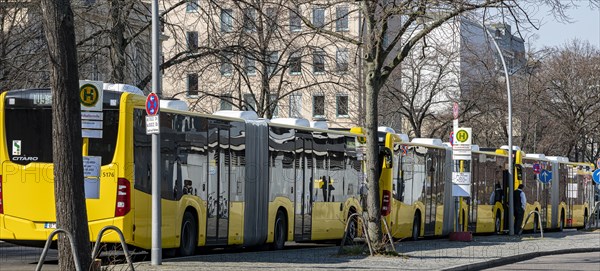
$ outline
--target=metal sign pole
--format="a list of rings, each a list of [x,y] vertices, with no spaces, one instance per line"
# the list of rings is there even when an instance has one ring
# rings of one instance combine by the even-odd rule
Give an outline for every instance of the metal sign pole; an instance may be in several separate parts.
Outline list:
[[[161,225],[161,188],[160,177],[161,173],[160,162],[160,134],[152,134],[152,171],[152,230],[151,265],[162,265]],[[153,92],[160,96],[161,92],[160,55],[160,26],[158,4],[158,0],[153,0],[152,3],[152,92]]]

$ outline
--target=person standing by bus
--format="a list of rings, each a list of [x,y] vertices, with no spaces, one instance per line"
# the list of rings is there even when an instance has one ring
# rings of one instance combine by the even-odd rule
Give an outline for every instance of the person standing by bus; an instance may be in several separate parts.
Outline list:
[[[497,201],[498,202],[502,203],[503,195],[503,190],[501,187],[500,183],[496,183],[495,185],[495,189],[492,193],[490,197],[490,202],[489,200],[490,205],[494,205]]]
[[[523,184],[519,184],[518,189],[514,191],[513,197],[514,201],[514,213],[515,217],[514,224],[514,232],[518,234],[520,232],[522,224],[525,211],[526,203],[526,198],[525,194],[522,189],[524,188]]]

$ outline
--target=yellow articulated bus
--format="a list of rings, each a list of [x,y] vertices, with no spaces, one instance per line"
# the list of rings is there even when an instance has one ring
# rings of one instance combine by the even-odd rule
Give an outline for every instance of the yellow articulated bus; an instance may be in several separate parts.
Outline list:
[[[503,147],[499,149],[489,148],[480,148],[474,144],[472,152],[472,166],[471,197],[461,203],[461,210],[467,209],[468,217],[468,230],[475,233],[499,233],[508,230],[509,196],[508,159],[508,147]],[[523,153],[518,147],[514,147],[513,154],[513,177],[512,179],[515,191],[522,180],[522,159]]]
[[[561,230],[566,227],[584,227],[589,217],[594,201],[594,184],[592,180],[592,174],[594,170],[594,164],[590,163],[576,162],[569,162],[568,158],[555,156],[547,158],[552,162],[553,166],[551,228]]]
[[[552,181],[550,178],[553,166],[549,159],[543,154],[526,154],[523,158],[523,167],[522,182],[524,186],[523,190],[526,196],[527,202],[525,213],[526,217],[531,211],[536,211],[540,213],[541,221],[539,221],[537,215],[532,215],[529,219],[528,223],[524,226],[524,230],[538,230],[540,223],[543,228],[551,228],[552,202]]]
[[[450,150],[442,144],[440,139],[418,138],[408,141],[408,136],[396,134],[389,128],[381,127],[379,134],[379,143],[381,148],[385,147],[391,150],[392,165],[383,167],[380,179],[380,186],[383,202],[383,207],[386,211],[382,213],[386,218],[392,238],[411,238],[415,240],[422,236],[440,236],[449,234],[453,226],[451,184],[449,180],[451,172],[451,157]]]
[[[206,115],[161,107],[160,119],[161,163],[162,247],[176,249],[180,255],[192,255],[197,246],[258,245],[267,243],[280,250],[286,241],[341,239],[348,215],[361,211],[358,193],[363,174],[362,152],[357,134],[309,127],[307,120],[258,120],[255,113],[223,112],[217,115]],[[3,92],[0,98],[0,158],[2,165],[0,176],[0,240],[27,245],[41,245],[56,226],[51,131],[51,91],[47,89],[29,89]],[[144,249],[151,249],[151,136],[146,134],[145,119],[145,97],[130,93],[105,90],[103,95],[102,138],[90,138],[82,152],[88,156],[101,158],[100,177],[94,182],[85,182],[86,201],[90,239],[94,241],[100,229],[110,224],[121,229],[128,244]],[[102,242],[115,243],[119,240],[115,233],[107,233]]]

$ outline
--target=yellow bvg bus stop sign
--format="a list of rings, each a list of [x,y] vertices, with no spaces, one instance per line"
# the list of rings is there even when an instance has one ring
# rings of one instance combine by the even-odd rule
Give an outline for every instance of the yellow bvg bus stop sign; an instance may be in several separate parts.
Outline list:
[[[457,141],[461,143],[464,143],[468,141],[469,137],[469,132],[463,129],[459,129],[461,130],[458,130],[455,136]]]
[[[80,86],[79,97],[82,111],[102,111],[102,107],[103,103],[102,104],[103,92],[102,90],[103,86],[103,82],[98,81],[94,81],[80,80]]]

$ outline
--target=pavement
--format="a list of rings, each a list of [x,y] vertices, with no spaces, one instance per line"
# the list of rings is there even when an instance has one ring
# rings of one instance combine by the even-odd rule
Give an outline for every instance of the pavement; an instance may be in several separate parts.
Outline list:
[[[280,251],[265,251],[225,253],[211,253],[183,258],[163,259],[162,265],[153,266],[148,262],[138,262],[134,264],[136,270],[175,270],[179,271],[192,270],[269,270],[431,270],[477,270],[510,264],[543,256],[566,254],[560,257],[569,257],[568,253],[584,253],[600,251],[600,230],[590,231],[572,231],[544,233],[544,238],[540,238],[540,234],[525,234],[521,236],[494,235],[482,236],[474,236],[473,241],[467,242],[450,241],[446,239],[430,239],[415,241],[401,241],[396,244],[396,250],[399,256],[370,256],[365,254],[345,255],[337,255],[339,247],[334,246],[297,249],[287,249]],[[126,265],[111,265],[109,270],[126,270]]]

